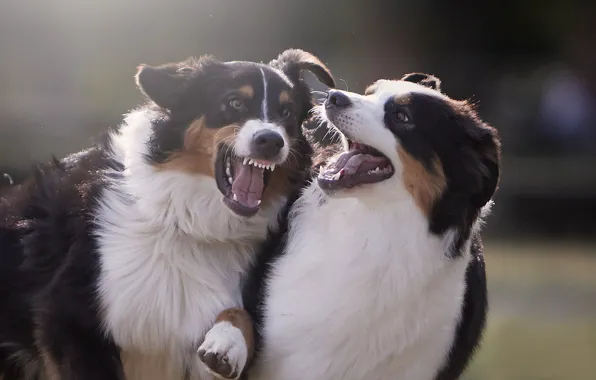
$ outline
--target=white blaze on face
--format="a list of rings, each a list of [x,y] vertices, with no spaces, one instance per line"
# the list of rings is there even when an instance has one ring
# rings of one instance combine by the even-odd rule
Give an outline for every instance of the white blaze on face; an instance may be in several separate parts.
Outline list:
[[[262,120],[265,122],[269,121],[268,120],[268,106],[267,101],[268,97],[267,90],[267,81],[265,73],[265,72],[262,68],[260,69],[261,73],[263,82],[263,98],[261,108],[262,116]]]
[[[362,95],[345,91],[339,91],[349,98],[353,105],[339,111],[331,117],[332,123],[343,133],[355,140],[373,147],[381,152],[390,159],[396,168],[400,168],[400,162],[397,152],[398,141],[391,131],[386,128],[384,120],[385,114],[385,103],[392,98],[405,97],[412,94],[424,94],[448,101],[447,97],[439,92],[412,82],[402,81],[380,80],[374,85],[375,91],[369,95]]]

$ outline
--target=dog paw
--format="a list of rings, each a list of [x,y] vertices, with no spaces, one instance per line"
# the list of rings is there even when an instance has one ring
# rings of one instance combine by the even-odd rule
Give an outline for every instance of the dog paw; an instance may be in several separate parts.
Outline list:
[[[248,355],[248,350],[245,339],[240,329],[226,321],[216,323],[212,329],[206,334],[205,339],[198,351],[200,360],[204,363],[208,370],[215,376],[222,379],[238,379],[242,373],[247,361]]]

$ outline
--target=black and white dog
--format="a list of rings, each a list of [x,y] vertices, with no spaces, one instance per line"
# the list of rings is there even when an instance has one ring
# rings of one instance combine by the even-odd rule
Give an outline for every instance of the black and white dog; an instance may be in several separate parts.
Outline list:
[[[439,79],[425,74],[410,74],[398,81],[380,80],[368,88],[365,95],[333,90],[319,112],[341,132],[344,143],[343,152],[333,157],[292,206],[288,231],[265,248],[270,258],[260,263],[247,287],[245,307],[256,318],[260,352],[248,376],[252,380],[455,380],[462,374],[480,341],[487,313],[487,290],[479,228],[498,184],[500,168],[500,142],[496,130],[481,121],[469,103],[452,99],[441,92]],[[207,336],[213,346],[234,347],[211,331]]]
[[[41,168],[30,181],[3,192],[0,198],[0,380],[54,379],[59,380],[171,380],[212,378],[200,363],[197,350],[220,311],[242,306],[241,284],[256,255],[256,248],[266,239],[268,231],[278,228],[278,216],[290,196],[303,182],[311,164],[311,150],[300,128],[313,106],[309,89],[300,77],[300,70],[310,70],[329,87],[335,85],[330,72],[316,57],[301,50],[288,50],[268,64],[245,62],[221,62],[208,57],[155,67],[141,66],[136,77],[139,86],[150,102],[127,115],[119,130],[109,136],[106,142]],[[230,365],[243,367],[251,352],[245,351]]]

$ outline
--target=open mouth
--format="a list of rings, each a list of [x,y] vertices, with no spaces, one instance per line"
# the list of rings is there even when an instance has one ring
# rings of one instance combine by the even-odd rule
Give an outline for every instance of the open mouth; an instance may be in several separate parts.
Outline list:
[[[331,191],[341,189],[349,189],[360,185],[381,182],[391,177],[394,173],[394,169],[389,159],[379,151],[367,145],[349,140],[349,146],[348,151],[340,154],[325,168],[321,171],[318,177],[319,186],[324,190]]]
[[[247,217],[255,215],[259,210],[263,195],[269,181],[270,175],[275,168],[276,164],[272,162],[267,161],[235,156],[227,145],[223,145],[219,148],[215,164],[215,174],[218,187],[224,196],[224,203],[234,212],[239,215]]]

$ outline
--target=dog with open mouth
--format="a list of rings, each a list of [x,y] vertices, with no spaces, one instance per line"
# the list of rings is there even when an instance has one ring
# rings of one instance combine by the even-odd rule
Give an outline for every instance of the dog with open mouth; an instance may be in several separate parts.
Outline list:
[[[378,80],[362,95],[332,89],[319,114],[336,128],[343,141],[341,152],[332,157],[292,206],[287,227],[264,248],[265,256],[253,272],[245,290],[246,321],[252,315],[256,324],[256,360],[247,372],[250,380],[396,380],[455,380],[462,375],[478,345],[485,325],[487,306],[487,292],[480,229],[482,219],[488,212],[500,176],[500,141],[496,130],[482,121],[469,103],[452,99],[441,91],[439,78],[414,72],[398,80]],[[235,347],[229,339],[216,339],[208,333],[207,338],[216,341],[220,347]]]
[[[6,380],[58,379],[113,380],[154,380],[211,379],[218,369],[207,371],[196,352],[220,311],[242,306],[241,286],[262,242],[278,227],[278,218],[292,194],[303,185],[310,168],[312,150],[300,128],[313,106],[310,90],[301,77],[302,70],[312,71],[324,84],[334,87],[334,79],[324,64],[312,54],[291,48],[267,64],[240,61],[222,62],[208,56],[155,67],[140,66],[135,80],[149,102],[128,114],[120,128],[102,144],[39,168],[33,179],[0,194],[0,378]],[[248,358],[246,352],[228,365],[241,367]]]

